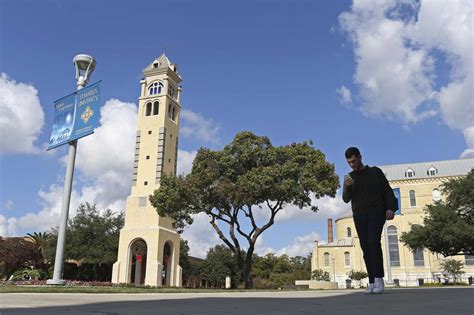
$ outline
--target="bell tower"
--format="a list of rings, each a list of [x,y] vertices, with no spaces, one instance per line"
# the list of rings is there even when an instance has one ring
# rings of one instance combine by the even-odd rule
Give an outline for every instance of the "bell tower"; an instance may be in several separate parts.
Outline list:
[[[182,271],[179,263],[180,237],[173,228],[171,219],[166,217],[160,217],[147,198],[159,187],[161,175],[176,175],[180,113],[180,99],[181,89],[179,85],[181,81],[177,65],[170,62],[166,55],[162,54],[144,69],[138,104],[138,114],[135,153],[131,194],[127,199],[125,214],[125,224],[120,233],[119,249],[117,261],[113,266],[112,283],[130,283],[157,286],[182,286]]]

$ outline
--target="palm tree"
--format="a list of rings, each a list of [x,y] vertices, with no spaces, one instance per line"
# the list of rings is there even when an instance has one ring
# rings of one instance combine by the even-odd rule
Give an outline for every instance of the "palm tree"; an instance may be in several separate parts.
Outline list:
[[[26,239],[34,243],[37,247],[39,252],[43,255],[44,248],[51,237],[51,236],[52,235],[47,232],[34,232],[33,234],[29,233],[27,233],[27,235]]]

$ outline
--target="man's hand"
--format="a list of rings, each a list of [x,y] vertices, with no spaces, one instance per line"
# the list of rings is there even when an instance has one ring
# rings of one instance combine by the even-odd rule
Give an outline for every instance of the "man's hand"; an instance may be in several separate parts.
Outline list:
[[[391,210],[387,210],[386,213],[386,218],[387,220],[391,220],[394,219],[394,212]]]
[[[350,186],[354,184],[354,182],[351,178],[347,177],[345,177],[344,184],[346,187]]]

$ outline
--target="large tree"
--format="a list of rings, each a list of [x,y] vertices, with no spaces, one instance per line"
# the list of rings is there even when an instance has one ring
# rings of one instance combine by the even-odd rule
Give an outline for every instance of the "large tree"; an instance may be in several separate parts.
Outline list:
[[[461,254],[474,255],[474,226],[473,222],[474,214],[474,169],[469,172],[467,176],[457,179],[453,179],[447,182],[442,186],[442,190],[446,197],[446,201],[439,201],[427,206],[425,209],[426,215],[423,220],[423,226],[419,225],[413,225],[411,231],[402,233],[401,240],[403,242],[412,249],[428,248],[431,252],[440,253],[447,257]]]
[[[301,209],[308,208],[316,212],[317,208],[312,202],[312,196],[319,198],[326,195],[334,197],[338,186],[338,178],[334,171],[334,165],[327,162],[323,153],[313,147],[312,142],[295,143],[284,146],[273,146],[267,137],[257,136],[250,132],[240,132],[224,149],[215,151],[205,148],[199,150],[194,160],[191,173],[185,176],[162,176],[160,187],[149,199],[161,216],[168,216],[174,219],[175,227],[181,231],[185,225],[193,223],[192,214],[204,213],[209,216],[211,225],[221,239],[234,253],[241,269],[246,288],[252,288],[251,270],[252,258],[258,237],[275,223],[275,218],[286,205],[293,204]],[[257,211],[267,211],[268,220],[260,225],[255,215]],[[242,240],[247,243],[246,247],[241,244]]]
[[[66,234],[66,240],[64,256],[65,260],[70,259],[80,262],[83,276],[72,276],[87,280],[110,280],[113,264],[117,258],[118,246],[120,229],[123,227],[124,221],[123,213],[115,214],[109,209],[101,211],[95,206],[88,203],[84,203],[79,206],[76,216],[68,221],[68,226]],[[53,229],[52,235],[49,248],[45,249],[45,254],[53,261],[57,239],[57,229]]]

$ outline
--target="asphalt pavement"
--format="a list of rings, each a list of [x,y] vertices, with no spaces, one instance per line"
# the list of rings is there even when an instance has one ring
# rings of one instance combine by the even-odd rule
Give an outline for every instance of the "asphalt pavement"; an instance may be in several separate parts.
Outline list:
[[[361,290],[303,291],[262,292],[258,291],[214,293],[165,293],[143,294],[105,294],[57,293],[53,294],[37,293],[5,293],[0,295],[0,315],[27,314],[39,315],[46,314],[96,315],[105,314],[109,315],[118,314],[144,315],[149,314],[237,314],[241,315],[260,314],[370,314],[394,314],[398,315],[413,314],[419,315],[426,314],[447,314],[452,315],[459,314],[474,315],[474,288],[470,287],[457,288],[390,288],[380,295],[366,295]]]

